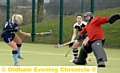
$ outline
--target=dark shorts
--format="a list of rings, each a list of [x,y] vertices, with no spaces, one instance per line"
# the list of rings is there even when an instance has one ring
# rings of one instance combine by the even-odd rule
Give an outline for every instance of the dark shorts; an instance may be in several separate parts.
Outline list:
[[[13,34],[9,36],[2,36],[2,39],[5,41],[3,42],[10,43],[12,40],[13,42],[13,40],[15,36],[15,34]]]

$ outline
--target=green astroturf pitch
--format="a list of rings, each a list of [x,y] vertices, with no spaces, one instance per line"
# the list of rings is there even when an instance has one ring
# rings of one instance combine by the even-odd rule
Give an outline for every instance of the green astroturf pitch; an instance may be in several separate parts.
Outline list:
[[[66,46],[56,49],[55,50],[54,45],[50,44],[51,45],[47,44],[39,44],[27,43],[23,43],[22,46],[21,51],[21,55],[26,59],[24,60],[19,60],[19,64],[22,66],[76,66],[75,64],[68,62],[72,59],[73,55],[72,57],[72,51],[69,53],[67,57],[65,57],[66,52],[69,50],[68,46]],[[108,57],[108,62],[106,62],[106,67],[104,68],[98,68],[98,73],[116,73],[114,72],[119,73],[120,71],[120,49],[105,49],[106,52]],[[13,66],[13,60],[11,50],[12,50],[6,43],[2,42],[0,42],[0,66]],[[92,52],[91,54],[89,54],[88,58],[92,58],[92,61],[90,62],[87,61],[87,65],[85,66],[97,66],[96,60]],[[78,66],[80,66],[79,64]]]

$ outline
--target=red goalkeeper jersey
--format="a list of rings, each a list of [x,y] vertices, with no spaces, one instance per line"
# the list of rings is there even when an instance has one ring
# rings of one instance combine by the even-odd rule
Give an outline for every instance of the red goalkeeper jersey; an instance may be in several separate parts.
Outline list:
[[[108,22],[107,19],[110,17],[101,17],[97,16],[99,17],[94,17],[85,27],[81,32],[80,30],[80,34],[82,34],[87,33],[90,41],[92,42],[93,41],[100,39],[105,38],[104,34],[102,30],[101,25]]]

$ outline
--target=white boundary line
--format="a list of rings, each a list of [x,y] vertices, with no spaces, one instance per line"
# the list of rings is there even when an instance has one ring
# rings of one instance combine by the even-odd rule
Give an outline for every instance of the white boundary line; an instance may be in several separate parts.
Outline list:
[[[65,56],[65,54],[61,54],[53,53],[42,52],[38,52],[26,51],[22,51],[20,52],[28,53],[37,54],[41,54],[52,55]],[[10,51],[12,50],[8,50],[0,49],[0,51]],[[69,56],[70,56],[70,55],[69,54]]]
[[[0,54],[0,56],[11,56],[13,54]],[[41,55],[39,54],[21,54],[24,55]]]
[[[24,55],[29,55],[40,54],[51,55],[64,56],[65,56],[65,54],[61,54],[53,53],[42,52],[38,52],[26,51],[20,51],[26,53],[32,53],[30,54],[26,54]],[[120,58],[109,58],[107,59],[114,60],[120,60]],[[8,50],[0,49],[0,51],[10,51],[12,50]],[[7,54],[0,54],[1,55],[9,55]],[[92,56],[91,56],[91,58],[96,58]],[[69,55],[67,56],[71,56],[73,55]]]

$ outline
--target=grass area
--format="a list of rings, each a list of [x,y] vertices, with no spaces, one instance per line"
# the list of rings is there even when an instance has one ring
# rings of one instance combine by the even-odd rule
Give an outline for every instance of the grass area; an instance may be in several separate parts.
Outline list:
[[[59,39],[59,19],[53,19],[55,20],[46,21],[48,22],[37,23],[36,26],[36,32],[38,32],[47,31],[51,29],[52,31],[53,29],[53,34],[48,36],[36,36],[35,40],[36,40],[37,43],[49,43],[53,44],[54,43],[58,43]],[[119,38],[120,34],[119,32],[120,30],[120,20],[116,22],[112,25],[108,25],[110,24],[103,25],[103,31],[105,32],[106,40],[105,46],[108,47],[113,47],[120,48],[120,36]],[[70,41],[72,34],[73,30],[72,27],[73,29],[73,24],[76,22],[75,17],[76,16],[66,16],[68,17],[64,17],[63,28],[63,42],[65,42]],[[120,13],[120,8],[114,8],[112,9],[103,10],[99,11],[95,11],[95,16],[108,16],[115,13]],[[24,27],[23,25],[22,29],[25,31],[30,32],[31,28],[31,26],[29,25]],[[29,39],[28,40],[30,41],[30,38],[22,38],[25,40]]]
[[[67,57],[64,57],[66,53],[69,49],[68,46],[62,47],[58,49],[53,48],[53,45],[47,44],[37,44],[27,43],[23,43],[23,45],[21,50],[21,54],[24,58],[25,56],[25,60],[19,60],[19,64],[22,66],[76,66],[75,64],[68,62],[72,59],[73,55],[72,57],[72,52],[69,53]],[[108,58],[108,62],[106,62],[106,67],[104,68],[98,68],[98,73],[115,73],[113,72],[119,73],[120,63],[119,64],[120,59],[119,55],[120,51],[119,49],[111,49],[105,48],[105,50],[107,54]],[[0,61],[0,65],[3,66],[13,66],[13,60],[11,52],[11,48],[5,43],[4,42],[0,42],[1,46],[0,47],[0,57],[1,55]],[[91,54],[89,54],[88,58],[92,58],[92,61],[90,62],[87,61],[87,65],[84,66],[97,66],[96,60],[92,52]],[[79,66],[81,65],[76,65]]]
[[[41,32],[51,30],[53,31],[53,34],[51,35],[45,36],[47,35],[43,36],[35,36],[36,43],[47,43],[51,44],[58,43],[59,41],[59,19],[52,19],[54,20],[50,20],[45,22],[40,23],[36,23],[35,32]],[[104,34],[105,32],[106,40],[105,47],[120,48],[120,36],[119,38],[120,34],[119,32],[120,30],[120,20],[119,20],[112,25],[107,24],[102,26],[103,28]],[[63,42],[65,42],[70,41],[73,31],[73,24],[76,22],[75,17],[76,16],[66,16],[68,17],[64,17],[63,28]],[[108,16],[115,13],[120,13],[120,7],[118,8],[113,8],[104,10],[96,11],[95,12],[95,16]],[[21,29],[26,32],[31,32],[31,25],[27,25],[25,26],[21,26]],[[31,38],[26,37],[22,37],[21,35],[21,39],[22,38],[24,42],[31,42]]]

